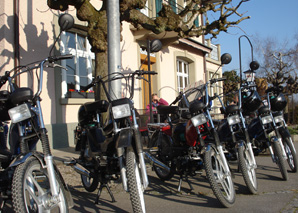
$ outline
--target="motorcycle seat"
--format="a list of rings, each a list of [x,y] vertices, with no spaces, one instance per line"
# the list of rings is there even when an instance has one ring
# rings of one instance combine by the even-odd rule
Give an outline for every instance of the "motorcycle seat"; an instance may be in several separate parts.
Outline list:
[[[270,112],[270,110],[268,106],[263,106],[259,108],[258,111],[259,114],[265,114],[269,112]]]
[[[87,113],[92,113],[96,112],[96,111],[100,113],[105,112],[107,112],[108,106],[109,108],[109,103],[105,100],[97,100],[99,101],[92,102],[88,102],[84,104],[84,107]]]
[[[25,88],[18,88],[13,92],[12,92],[10,96],[10,101],[11,99],[12,104],[16,105],[29,101],[27,100],[32,100],[33,98],[33,91],[29,88],[23,87]]]
[[[238,112],[239,112],[239,108],[238,105],[228,105],[226,108],[226,114],[232,114]]]
[[[179,109],[179,107],[177,106],[167,106],[161,105],[156,107],[158,115],[159,114],[163,114],[165,115],[178,113]]]

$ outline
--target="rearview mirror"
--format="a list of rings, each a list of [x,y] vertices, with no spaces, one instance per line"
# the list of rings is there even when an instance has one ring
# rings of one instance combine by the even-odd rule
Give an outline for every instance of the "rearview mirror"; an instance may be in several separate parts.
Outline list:
[[[259,63],[256,61],[252,61],[250,64],[250,69],[253,70],[257,70],[259,67]]]
[[[151,41],[150,44],[150,52],[152,53],[160,51],[162,48],[162,44],[160,40],[159,39],[155,39]]]
[[[60,14],[58,22],[60,27],[61,31],[63,31],[71,29],[74,25],[74,20],[73,16],[69,15],[71,14],[65,13],[61,15]]]
[[[222,66],[224,64],[229,64],[231,62],[232,58],[232,56],[228,53],[224,53],[221,57],[221,62]]]

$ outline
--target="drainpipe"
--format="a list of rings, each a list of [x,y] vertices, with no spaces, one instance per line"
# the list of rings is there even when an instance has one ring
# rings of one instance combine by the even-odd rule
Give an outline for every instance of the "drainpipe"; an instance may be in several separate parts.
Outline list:
[[[203,52],[203,67],[205,78],[205,82],[209,81],[208,80],[207,72],[206,57],[207,52]],[[202,27],[204,23],[203,19],[203,17],[201,14],[201,25]],[[203,44],[205,45],[205,37],[206,36],[202,35]]]
[[[107,4],[107,8],[108,30],[108,74],[110,74],[121,71],[121,62],[120,41],[120,9],[119,0],[109,0]],[[121,80],[115,80],[111,82],[110,81],[109,89],[109,93],[112,98],[116,98],[117,99],[121,98]],[[113,77],[115,76],[111,76],[109,77]]]
[[[19,0],[14,0],[13,3],[14,22],[14,67],[16,67],[20,65],[20,50],[19,33]],[[19,87],[20,85],[20,80],[18,75],[16,79],[15,78],[15,82]]]

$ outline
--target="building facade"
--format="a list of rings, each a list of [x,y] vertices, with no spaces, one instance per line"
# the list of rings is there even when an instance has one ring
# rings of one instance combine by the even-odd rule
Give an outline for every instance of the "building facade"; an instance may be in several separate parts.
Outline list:
[[[148,69],[147,54],[143,47],[147,40],[160,39],[163,45],[162,50],[150,56],[150,68],[159,74],[152,78],[152,93],[156,93],[167,101],[172,102],[180,91],[189,84],[199,81],[205,82],[212,76],[219,66],[220,50],[219,45],[213,45],[203,37],[187,39],[178,39],[175,34],[167,32],[158,36],[144,30],[136,30],[128,23],[124,22],[122,32],[123,40],[121,44],[121,62],[123,71],[133,71],[139,69]],[[77,124],[77,112],[80,105],[94,100],[94,94],[92,89],[85,93],[80,93],[80,87],[90,83],[94,74],[94,55],[91,51],[90,45],[82,26],[88,24],[81,22],[75,18],[75,27],[67,32],[63,32],[60,39],[55,45],[53,50],[55,54],[65,54],[70,53],[76,56],[71,60],[63,61],[60,65],[67,67],[67,71],[60,68],[46,68],[44,74],[44,86],[41,97],[44,121],[49,132],[49,138],[53,148],[60,148],[74,145],[74,139],[73,132]],[[0,2],[0,24],[1,28],[0,33],[0,75],[18,65],[25,65],[35,61],[42,60],[48,56],[56,38],[60,31],[58,24],[58,18],[61,12],[49,9],[45,1],[29,0],[21,3],[17,0]],[[148,85],[145,81],[137,80],[135,84],[135,106],[141,114],[150,100]],[[141,11],[151,17],[156,17],[161,7],[162,0],[148,0],[146,9]],[[20,87],[32,87],[36,91],[37,83],[34,75],[24,74],[17,80]],[[186,4],[184,0],[163,1],[171,4],[174,10],[178,10]],[[93,0],[92,4],[100,10],[101,5],[100,1]],[[67,12],[75,16],[75,9],[70,7]],[[221,77],[221,69],[216,73],[216,77]],[[220,93],[217,87],[209,91]],[[198,18],[194,24],[200,24],[202,20]]]

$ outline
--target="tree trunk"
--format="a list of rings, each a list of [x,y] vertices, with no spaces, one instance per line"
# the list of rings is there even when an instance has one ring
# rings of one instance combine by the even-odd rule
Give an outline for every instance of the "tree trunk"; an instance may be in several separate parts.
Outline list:
[[[108,67],[107,52],[98,52],[96,53],[95,54],[95,76],[92,77],[96,77],[99,76],[103,77],[106,76],[108,71]],[[97,84],[97,85],[95,89],[95,100],[105,100],[107,99],[102,87],[99,87],[101,86]]]

